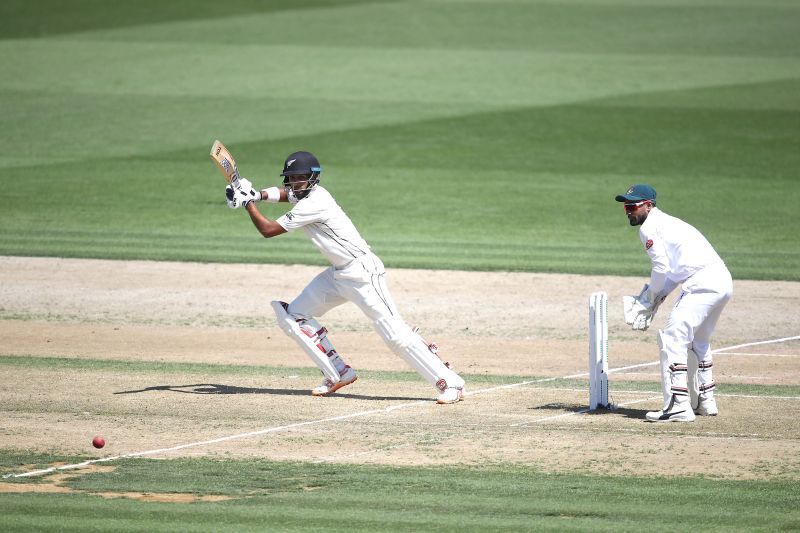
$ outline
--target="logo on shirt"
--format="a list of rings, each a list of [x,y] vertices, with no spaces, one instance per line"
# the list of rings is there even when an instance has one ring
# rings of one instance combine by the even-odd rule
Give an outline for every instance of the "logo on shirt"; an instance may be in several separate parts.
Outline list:
[[[284,217],[285,216],[287,220],[292,220],[294,216],[292,212],[290,211],[286,213],[285,213]]]
[[[652,239],[648,239],[646,242],[645,246],[648,251],[653,245],[653,241]]]

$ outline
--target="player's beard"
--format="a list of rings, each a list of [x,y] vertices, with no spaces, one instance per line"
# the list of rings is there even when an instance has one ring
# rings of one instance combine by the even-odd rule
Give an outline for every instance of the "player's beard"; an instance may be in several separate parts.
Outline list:
[[[634,215],[633,217],[629,216],[629,222],[631,226],[636,226],[640,225],[645,221],[646,217],[646,215]]]

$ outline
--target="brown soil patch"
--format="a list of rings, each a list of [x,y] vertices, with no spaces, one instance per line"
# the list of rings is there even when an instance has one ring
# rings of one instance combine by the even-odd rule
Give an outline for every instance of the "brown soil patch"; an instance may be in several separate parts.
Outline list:
[[[294,376],[290,368],[312,366],[276,326],[268,303],[272,299],[291,300],[321,268],[300,266],[189,264],[0,257],[0,356],[62,357],[127,361],[190,362],[273,368],[262,374],[187,374],[32,368],[6,365],[0,391],[5,426],[0,436],[0,448],[86,454],[92,435],[102,433],[109,441],[102,454],[120,454],[159,449],[234,435],[242,437],[165,452],[159,456],[265,457],[270,459],[398,464],[444,464],[514,463],[535,465],[543,470],[669,475],[692,473],[731,478],[800,477],[800,427],[792,416],[799,398],[753,398],[725,395],[725,383],[792,385],[800,384],[800,341],[752,346],[717,355],[715,367],[722,415],[688,424],[652,425],[642,421],[645,412],[660,405],[656,395],[616,389],[613,381],[657,381],[655,331],[668,317],[663,310],[648,333],[633,333],[622,323],[620,297],[638,292],[645,278],[438,271],[390,270],[389,285],[407,321],[418,325],[460,372],[475,376],[533,376],[528,384],[504,389],[470,383],[468,400],[455,406],[434,406],[432,388],[420,381],[393,382],[365,377],[332,398],[310,398],[308,391],[318,380]],[[786,310],[800,308],[800,283],[736,281],[734,298],[724,313],[715,337],[717,347],[800,335],[800,318]],[[612,375],[612,398],[622,408],[603,414],[578,413],[586,406],[587,389],[549,389],[535,380],[586,373],[587,296],[598,289],[610,293],[610,366],[646,365]],[[409,370],[405,363],[389,353],[354,306],[345,304],[322,318],[338,350],[359,370]],[[664,470],[664,456],[681,469]]]

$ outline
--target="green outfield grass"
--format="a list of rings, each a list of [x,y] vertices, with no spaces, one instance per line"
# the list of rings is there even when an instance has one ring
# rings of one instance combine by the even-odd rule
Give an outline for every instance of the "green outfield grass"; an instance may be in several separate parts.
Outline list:
[[[688,524],[700,530],[748,531],[761,530],[768,523],[771,530],[791,530],[800,527],[800,507],[794,483],[781,481],[744,482],[683,478],[679,484],[667,479],[544,474],[526,467],[492,466],[465,468],[441,468],[352,466],[256,461],[171,460],[165,461],[134,459],[118,465],[113,473],[93,473],[65,484],[75,491],[69,494],[5,494],[0,500],[1,522],[12,531],[122,530],[127,531],[207,531],[216,529],[243,531],[318,531],[336,529],[351,531],[582,531],[673,531]],[[104,499],[92,493],[127,492],[171,495],[177,485],[194,494],[232,496],[231,500],[212,503],[150,503],[145,507],[130,498]],[[0,453],[0,465],[16,465],[22,458]],[[38,457],[42,464],[80,459],[65,457]]]
[[[207,156],[211,141],[220,137],[235,152],[242,172],[260,186],[275,184],[285,155],[299,148],[314,151],[324,164],[323,179],[388,266],[647,275],[648,261],[613,196],[639,180],[656,186],[664,209],[695,224],[715,245],[737,278],[800,280],[800,58],[800,5],[793,1],[653,2],[596,0],[583,2],[351,1],[264,2],[148,1],[125,4],[87,0],[70,2],[10,0],[0,7],[0,48],[3,148],[0,158],[0,254],[201,261],[323,264],[322,256],[299,234],[263,242],[242,213],[228,211],[222,200],[222,180]],[[283,209],[273,206],[264,211],[276,217]]]
[[[0,255],[232,262],[324,264],[323,258],[301,234],[263,241],[243,213],[225,208],[222,179],[207,154],[217,137],[232,148],[243,174],[260,186],[277,185],[284,156],[300,148],[315,152],[324,166],[323,180],[389,267],[648,275],[649,262],[614,196],[635,182],[648,181],[659,191],[659,206],[699,227],[725,259],[736,279],[800,280],[800,4],[795,0],[272,0],[187,0],[120,2],[101,0],[4,0],[0,5],[0,131]],[[115,471],[89,473],[63,482],[71,493],[3,493],[0,497],[1,531],[291,531],[302,530],[405,531],[590,530],[595,531],[800,530],[795,464],[784,464],[787,479],[733,481],[678,475],[674,477],[593,476],[582,473],[544,473],[526,465],[496,464],[450,467],[332,465],[200,457],[168,460],[133,459],[114,462]],[[0,370],[103,371],[149,377],[136,387],[165,387],[175,376],[198,373],[219,384],[232,376],[318,375],[313,369],[14,355],[0,357]],[[0,446],[2,474],[82,461],[88,457],[40,455]],[[231,496],[221,502],[165,503],[99,496],[105,492]],[[800,385],[720,384],[720,395],[798,396]],[[473,388],[538,379],[530,376],[465,374]],[[31,417],[52,406],[14,395],[13,416]],[[366,381],[419,381],[413,372],[361,372]],[[657,382],[614,381],[614,391],[659,392]],[[584,379],[550,379],[534,386],[586,389]],[[45,477],[4,479],[3,483],[50,483]],[[287,207],[261,206],[268,215],[278,217]],[[247,394],[262,391],[227,385],[229,393]]]

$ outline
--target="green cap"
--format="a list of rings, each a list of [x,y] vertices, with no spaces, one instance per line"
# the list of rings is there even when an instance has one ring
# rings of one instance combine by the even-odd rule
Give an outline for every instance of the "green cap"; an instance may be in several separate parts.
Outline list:
[[[628,189],[625,194],[616,196],[616,201],[621,202],[636,202],[644,200],[656,201],[656,191],[649,184],[635,184]]]

